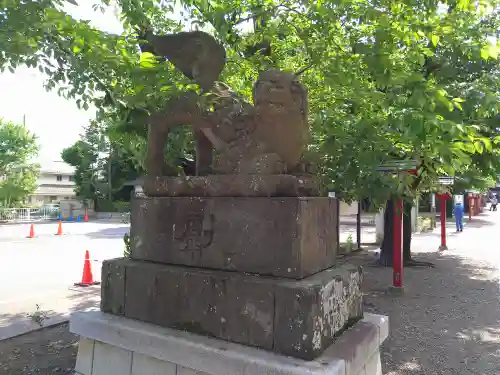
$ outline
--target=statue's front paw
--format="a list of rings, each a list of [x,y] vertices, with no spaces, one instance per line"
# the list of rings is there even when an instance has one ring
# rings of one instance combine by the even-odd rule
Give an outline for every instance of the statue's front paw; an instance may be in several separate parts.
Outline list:
[[[286,165],[279,156],[275,153],[265,153],[248,159],[244,159],[240,161],[239,169],[239,173],[246,174],[271,175],[280,174],[286,173]]]
[[[317,173],[317,168],[316,164],[312,163],[313,162],[305,161],[304,160],[299,162],[296,167],[292,170],[292,174],[313,174],[313,175]]]

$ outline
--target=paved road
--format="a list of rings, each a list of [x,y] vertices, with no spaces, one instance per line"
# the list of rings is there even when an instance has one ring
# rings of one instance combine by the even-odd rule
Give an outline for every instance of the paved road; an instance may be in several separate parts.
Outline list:
[[[341,244],[346,242],[350,234],[354,244],[357,240],[356,227],[356,223],[353,224],[341,224],[339,227],[340,232],[339,235],[339,239]],[[363,225],[362,223],[361,230],[361,240],[362,244],[370,244],[375,243],[376,239],[376,230],[375,226],[371,225]]]
[[[412,233],[412,246],[424,246],[430,251],[436,250],[440,244],[440,226],[438,221],[437,227],[433,232],[417,233]],[[494,212],[485,211],[482,215],[474,217],[469,221],[467,217],[464,220],[464,227],[466,232],[471,231],[476,234],[477,229],[487,228],[483,233],[489,230],[494,230],[490,220],[495,220],[496,217]],[[376,241],[376,227],[373,225],[362,223],[361,228],[361,240],[362,244],[374,244]],[[356,231],[356,223],[352,219],[350,223],[340,225],[340,242],[345,243],[350,233],[353,243],[357,242]],[[453,218],[449,218],[446,224],[447,228],[447,238],[453,245],[456,239],[460,241],[466,237],[455,231],[455,223]]]
[[[128,225],[124,224],[91,222],[87,223],[63,223],[63,236],[55,236],[57,229],[57,222],[35,224],[35,239],[26,238],[29,233],[29,224],[0,225],[0,314],[6,305],[39,296],[42,301],[52,294],[56,294],[66,290],[81,278],[85,251],[88,249],[92,258],[97,261],[92,262],[93,272],[95,278],[100,281],[100,268],[102,260],[121,256],[123,252],[123,236],[128,230]]]

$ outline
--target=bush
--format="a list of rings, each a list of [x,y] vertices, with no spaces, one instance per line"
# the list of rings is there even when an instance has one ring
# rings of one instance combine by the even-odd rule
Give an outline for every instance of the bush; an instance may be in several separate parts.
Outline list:
[[[129,202],[119,201],[110,201],[102,199],[98,199],[96,203],[96,210],[100,212],[129,212],[130,208],[130,204]]]
[[[130,249],[131,245],[130,240],[130,235],[127,233],[124,234],[123,240],[125,245],[123,255],[126,258],[130,258]]]
[[[129,212],[130,210],[130,204],[129,202],[117,201],[115,202],[113,202],[113,204],[116,210],[116,212]]]

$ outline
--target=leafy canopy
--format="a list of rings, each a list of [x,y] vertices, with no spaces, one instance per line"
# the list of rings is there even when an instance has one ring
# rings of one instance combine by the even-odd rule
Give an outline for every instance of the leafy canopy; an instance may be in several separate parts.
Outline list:
[[[170,97],[193,87],[170,63],[158,61],[150,53],[140,53],[140,34],[147,29],[160,33],[174,32],[186,27],[199,27],[211,33],[226,47],[228,59],[222,79],[242,95],[250,97],[251,85],[259,70],[271,67],[302,72],[301,79],[309,89],[310,119],[313,137],[310,151],[317,154],[325,183],[345,198],[377,195],[383,200],[390,194],[411,194],[420,189],[432,189],[439,174],[457,175],[474,172],[476,177],[496,175],[498,166],[498,132],[499,88],[497,31],[500,26],[498,1],[381,0],[374,2],[363,0],[301,2],[269,0],[181,0],[179,9],[172,0],[116,0],[124,30],[121,35],[111,35],[95,29],[88,22],[75,20],[64,11],[62,0],[44,0],[33,2],[3,0],[0,12],[0,68],[12,70],[22,64],[37,68],[47,75],[47,89],[57,88],[60,94],[75,99],[83,109],[93,105],[99,110],[97,121],[110,124],[110,134],[128,157],[136,158],[140,167],[144,149],[146,116]],[[414,159],[420,164],[418,174],[398,180],[375,171],[377,165],[391,159]],[[189,147],[185,133],[170,140],[170,146],[181,153]]]
[[[10,206],[22,202],[31,194],[35,191],[37,186],[36,181],[39,170],[39,166],[31,160],[38,154],[38,148],[35,136],[27,130],[25,126],[6,121],[0,118],[0,206]]]

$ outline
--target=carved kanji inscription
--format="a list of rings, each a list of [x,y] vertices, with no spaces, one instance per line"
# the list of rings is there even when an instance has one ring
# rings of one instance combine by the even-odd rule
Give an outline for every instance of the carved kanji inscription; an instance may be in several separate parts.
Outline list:
[[[213,231],[214,215],[210,214],[206,214],[202,215],[187,215],[182,222],[175,225],[173,236],[178,245],[180,250],[191,251],[198,251],[208,247],[212,242],[214,233]]]

